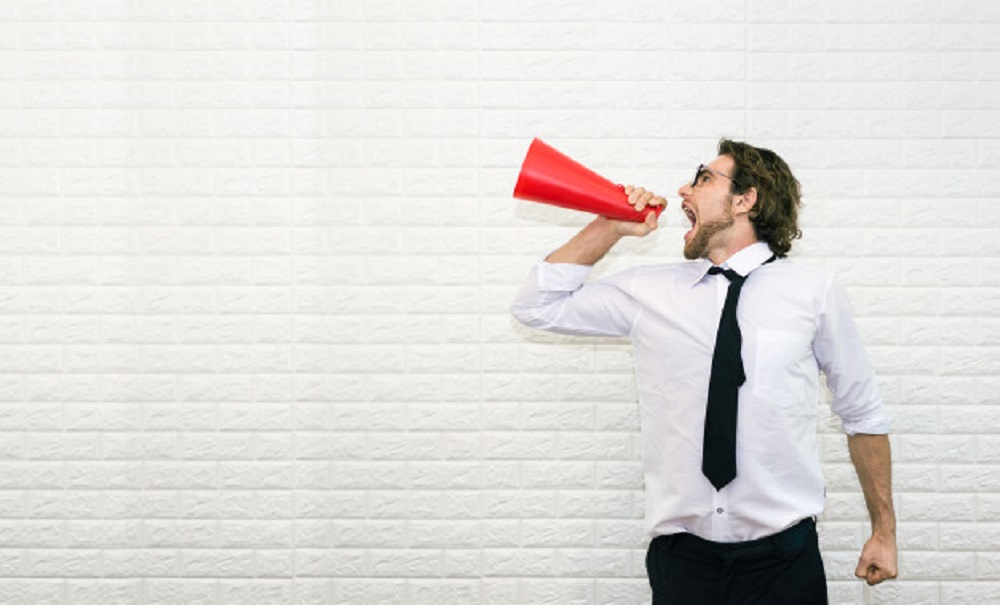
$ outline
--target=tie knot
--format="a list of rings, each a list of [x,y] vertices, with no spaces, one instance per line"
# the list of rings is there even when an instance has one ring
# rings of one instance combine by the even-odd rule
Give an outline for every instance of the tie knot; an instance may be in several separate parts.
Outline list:
[[[713,266],[709,268],[708,273],[710,275],[722,274],[731,282],[741,282],[745,280],[745,277],[731,269],[727,269],[717,266]]]

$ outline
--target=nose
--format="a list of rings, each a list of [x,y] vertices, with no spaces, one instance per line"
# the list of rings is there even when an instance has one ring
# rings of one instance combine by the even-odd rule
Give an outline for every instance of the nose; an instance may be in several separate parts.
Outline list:
[[[678,195],[684,198],[688,197],[692,192],[692,188],[690,183],[686,182],[678,189]]]

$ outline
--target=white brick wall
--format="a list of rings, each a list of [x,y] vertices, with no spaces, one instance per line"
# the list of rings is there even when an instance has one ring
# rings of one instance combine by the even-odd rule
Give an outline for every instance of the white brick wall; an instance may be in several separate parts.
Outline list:
[[[902,578],[872,591],[851,578],[867,519],[842,437],[825,411],[823,448],[830,498],[821,529],[834,603],[1000,603],[1000,59],[1000,5],[990,0],[791,1],[787,0],[420,0],[3,0],[0,6],[0,603],[610,603],[646,603],[637,415],[628,349],[619,342],[558,338],[517,327],[506,312],[513,290],[536,258],[587,222],[583,215],[511,200],[510,191],[528,141],[538,135],[612,179],[672,194],[723,134],[773,148],[787,158],[804,183],[807,203],[797,257],[838,271],[849,287],[895,420],[896,483]],[[682,220],[674,206],[657,236],[620,245],[601,271],[679,255]]]

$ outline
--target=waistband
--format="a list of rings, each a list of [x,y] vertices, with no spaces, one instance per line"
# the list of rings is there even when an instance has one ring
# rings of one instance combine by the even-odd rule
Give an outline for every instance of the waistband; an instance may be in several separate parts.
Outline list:
[[[771,536],[743,542],[717,542],[704,539],[689,533],[681,533],[658,536],[651,544],[663,545],[668,548],[691,551],[710,557],[740,558],[771,555],[777,552],[789,552],[801,549],[815,533],[815,522],[813,518],[806,518],[795,525]]]

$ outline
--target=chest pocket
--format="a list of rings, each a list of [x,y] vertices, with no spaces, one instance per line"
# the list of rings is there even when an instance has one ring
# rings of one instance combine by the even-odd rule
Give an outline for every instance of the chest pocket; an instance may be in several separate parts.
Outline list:
[[[808,332],[779,329],[758,328],[756,331],[753,374],[748,377],[751,382],[754,395],[788,410],[800,409],[805,413],[815,413],[816,401],[808,402],[804,401],[808,386],[818,380],[816,364],[812,351],[812,334]]]

